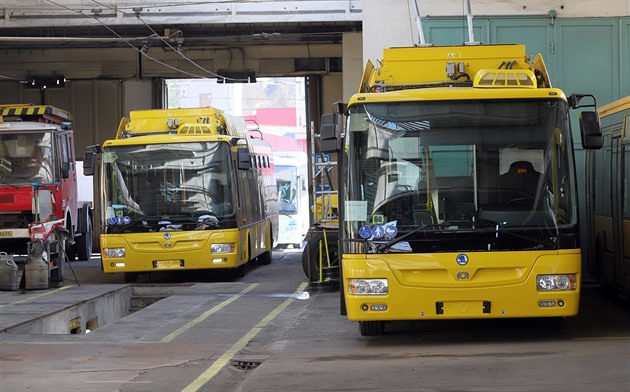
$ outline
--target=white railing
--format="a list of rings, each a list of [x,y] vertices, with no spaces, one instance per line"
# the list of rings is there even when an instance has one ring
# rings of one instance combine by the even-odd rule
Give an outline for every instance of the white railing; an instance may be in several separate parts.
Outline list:
[[[334,1],[330,0],[290,1],[243,1],[229,2],[199,1],[194,3],[189,0],[171,0],[163,2],[149,2],[141,0],[114,1],[110,0],[93,1],[89,0],[57,0],[53,2],[6,0],[0,6],[0,27],[28,27],[49,26],[58,23],[68,26],[81,26],[98,25],[105,23],[111,26],[148,23],[250,23],[362,21],[362,0]]]

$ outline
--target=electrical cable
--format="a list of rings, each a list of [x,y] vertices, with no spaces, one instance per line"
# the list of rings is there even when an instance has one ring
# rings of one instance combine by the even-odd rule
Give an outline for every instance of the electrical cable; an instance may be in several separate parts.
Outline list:
[[[151,27],[146,21],[142,19],[138,13],[134,13],[135,17],[147,27],[154,35],[148,38],[154,37],[158,38],[166,45],[170,48],[181,57],[199,69],[205,72],[214,77],[226,80],[234,81],[239,82],[246,82],[248,79],[236,79],[225,77],[208,70],[204,68],[188,57],[182,52],[180,48],[176,48],[174,47]],[[105,7],[115,12],[118,12],[125,16],[129,16],[130,14],[120,10],[116,8],[113,8],[96,0],[90,0],[96,4]],[[170,35],[169,34],[169,38],[181,32],[181,30],[177,30],[177,31]],[[231,57],[231,50],[230,55]]]
[[[133,49],[147,58],[155,62],[172,70],[197,78],[205,78],[204,76],[195,74],[190,72],[179,69],[161,61],[152,57],[138,48],[130,42],[130,40],[124,38],[102,21],[98,17],[94,15],[87,15],[79,11],[70,8],[64,5],[58,3],[52,0],[44,0],[47,2],[70,11],[86,17],[91,18],[95,20],[117,37],[121,39],[122,42],[124,42]]]

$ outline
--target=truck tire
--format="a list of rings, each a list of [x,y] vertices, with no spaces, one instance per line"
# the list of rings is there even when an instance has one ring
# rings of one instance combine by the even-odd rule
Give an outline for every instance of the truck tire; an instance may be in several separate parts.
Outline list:
[[[329,256],[329,261],[328,261],[325,253],[324,236],[323,232],[317,232],[311,236],[307,236],[308,240],[302,254],[302,264],[305,275],[312,281],[318,281],[320,273],[319,263],[320,255],[320,243],[322,243],[322,264],[328,266],[328,262],[330,262],[330,267],[335,268],[339,268],[338,233],[335,231],[326,231],[326,241],[328,248]]]
[[[66,243],[65,249],[65,253],[66,257],[69,262],[74,261],[75,261],[76,257],[76,244],[69,240],[67,240]]]
[[[92,248],[93,244],[92,237],[92,223],[89,215],[86,215],[85,232],[75,240],[76,244],[76,249],[79,260],[90,260],[92,253]]]
[[[68,262],[75,261],[77,252],[76,251],[76,244],[73,238],[68,237],[65,242],[65,256]],[[72,235],[73,231],[71,225],[69,217],[66,220],[66,231]]]

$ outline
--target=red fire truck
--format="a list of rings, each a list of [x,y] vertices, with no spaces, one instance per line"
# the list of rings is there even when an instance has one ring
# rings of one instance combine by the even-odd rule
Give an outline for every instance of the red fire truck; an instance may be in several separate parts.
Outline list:
[[[69,260],[74,260],[77,256],[81,260],[89,259],[92,252],[92,212],[90,202],[78,200],[77,177],[71,113],[48,105],[19,105],[0,105],[0,250],[15,254],[26,254],[29,239],[28,228],[29,224],[38,219],[37,212],[39,212],[42,220],[52,215],[63,220],[68,233],[66,244],[66,254]]]

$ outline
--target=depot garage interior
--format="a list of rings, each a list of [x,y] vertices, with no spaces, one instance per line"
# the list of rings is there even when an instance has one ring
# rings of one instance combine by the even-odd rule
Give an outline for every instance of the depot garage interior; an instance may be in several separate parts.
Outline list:
[[[9,0],[0,5],[0,104],[25,103],[53,105],[69,111],[74,117],[76,156],[81,158],[86,147],[113,137],[120,121],[130,110],[162,108],[166,105],[166,79],[236,79],[251,82],[256,78],[292,76],[306,78],[306,116],[309,132],[318,129],[321,114],[330,111],[334,102],[346,100],[359,89],[363,67],[369,61],[377,65],[383,48],[400,46],[520,43],[526,45],[528,55],[543,54],[552,84],[568,94],[586,92],[593,94],[601,106],[630,94],[630,14],[624,2],[611,1],[593,2],[534,1],[472,2],[468,15],[464,2],[458,0],[408,1],[321,1],[205,2],[201,4],[174,1],[164,6],[146,6],[134,1],[91,2],[53,1],[36,2]],[[572,117],[578,179],[582,179],[583,159],[576,119]],[[472,29],[467,28],[467,18],[472,18]]]

